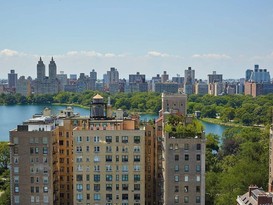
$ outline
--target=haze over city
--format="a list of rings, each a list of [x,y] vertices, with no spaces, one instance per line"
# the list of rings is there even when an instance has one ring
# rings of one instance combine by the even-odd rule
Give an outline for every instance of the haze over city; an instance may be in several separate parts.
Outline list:
[[[103,73],[111,67],[115,67],[119,70],[121,79],[137,71],[145,73],[148,78],[167,70],[170,75],[183,74],[184,70],[189,66],[196,70],[196,77],[204,79],[214,70],[222,74],[225,79],[243,77],[247,68],[253,69],[255,63],[273,73],[273,43],[272,39],[273,33],[273,2],[269,0],[263,1],[246,0],[216,1],[131,1],[77,1],[52,0],[48,1],[7,1],[1,2],[0,13],[1,34],[0,45],[0,78],[7,78],[8,71],[14,68],[19,75],[36,77],[36,65],[41,55],[47,66],[52,55],[55,60],[59,71],[63,71],[68,74],[81,72],[88,73],[94,68],[98,73],[98,78],[102,78]]]

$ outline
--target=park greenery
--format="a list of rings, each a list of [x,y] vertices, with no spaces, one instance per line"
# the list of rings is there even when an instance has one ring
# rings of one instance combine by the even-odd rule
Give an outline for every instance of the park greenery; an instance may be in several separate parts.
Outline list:
[[[206,95],[202,96],[196,95],[189,95],[188,100],[188,113],[192,114],[196,111],[201,111],[201,118],[207,118],[218,119],[218,122],[228,123],[229,122],[239,125],[251,126],[256,125],[267,125],[271,123],[271,119],[273,104],[273,94],[269,94],[267,95],[262,95],[255,98],[248,95],[228,95],[218,96]],[[40,95],[31,95],[27,97],[19,94],[0,94],[0,105],[29,104],[50,104],[54,103],[75,105],[88,107],[89,106],[93,96],[97,94],[97,92],[89,90],[81,93],[63,92],[52,95],[48,94]],[[159,93],[152,92],[130,93],[123,93],[111,94],[103,92],[104,93],[98,93],[105,98],[106,102],[109,96],[111,99],[111,103],[115,108],[119,108],[133,112],[157,113],[161,108],[161,97]]]
[[[249,185],[254,184],[267,190],[268,181],[269,151],[269,126],[271,123],[273,103],[273,94],[261,96],[254,98],[252,96],[236,95],[215,96],[207,95],[203,96],[193,95],[188,96],[188,113],[192,114],[196,111],[201,111],[201,118],[210,118],[215,119],[219,122],[235,124],[240,127],[232,127],[227,129],[224,133],[221,139],[217,135],[209,134],[206,137],[206,205],[219,205],[234,204],[237,196],[246,193]],[[0,104],[4,105],[25,104],[50,104],[55,103],[84,106],[89,106],[93,96],[98,92],[90,91],[86,91],[82,93],[75,93],[63,92],[53,95],[33,95],[26,97],[16,94],[0,94]],[[120,108],[133,112],[157,113],[161,108],[161,97],[159,93],[147,92],[149,93],[120,93],[112,95],[105,93],[98,93],[104,97],[106,103],[108,97],[111,97],[111,104],[116,108]],[[9,196],[9,190],[7,181],[8,177],[8,162],[9,156],[7,143],[1,143],[0,150],[0,171],[1,177],[5,182],[0,181],[0,191],[5,191],[0,198],[0,204],[8,204]],[[193,134],[192,130],[203,129],[195,119],[194,124],[189,126],[184,123],[185,117],[171,117],[168,121],[165,131],[174,134],[182,135],[186,132]],[[263,125],[263,129],[253,127],[253,125]]]
[[[9,182],[10,176],[8,167],[9,167],[10,156],[9,153],[9,147],[7,142],[0,142],[0,204],[3,205],[9,205],[10,203],[10,189]]]

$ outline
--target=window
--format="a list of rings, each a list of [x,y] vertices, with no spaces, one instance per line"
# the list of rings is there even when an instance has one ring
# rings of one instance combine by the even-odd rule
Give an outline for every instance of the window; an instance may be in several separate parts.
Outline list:
[[[189,150],[189,144],[184,144],[184,150]]]
[[[175,155],[175,161],[178,161],[179,159],[179,155]]]
[[[34,148],[32,147],[30,147],[30,154],[33,154],[34,152]]]
[[[43,187],[43,192],[46,193],[48,192],[48,187],[46,186]]]
[[[43,137],[42,142],[44,143],[42,144],[47,144],[48,142],[48,138],[47,137]]]
[[[19,176],[14,176],[14,183],[19,183]]]
[[[134,152],[140,152],[140,146],[134,146]]]
[[[140,175],[138,174],[136,175],[134,175],[134,181],[140,181]]]
[[[116,141],[118,144],[119,140],[119,136],[116,136]]]
[[[201,150],[201,144],[197,143],[199,144],[196,144],[196,150]]]
[[[100,160],[99,156],[94,156],[94,162],[99,162]]]
[[[128,194],[122,194],[122,200],[128,200]]]
[[[184,186],[184,192],[187,193],[188,193],[189,189],[189,187],[188,186]]]
[[[90,190],[90,184],[86,184],[86,190]]]
[[[94,176],[94,180],[95,182],[99,182],[100,180],[100,175],[96,174]]]
[[[177,175],[174,176],[174,181],[177,182],[179,182],[179,176]]]
[[[128,143],[128,136],[122,136],[122,143]]]
[[[178,172],[179,170],[179,165],[175,165],[175,169],[174,167],[175,172]]]
[[[140,194],[134,194],[134,200],[140,200]]]
[[[19,173],[19,167],[14,167],[14,173]]]
[[[81,146],[77,146],[76,148],[76,152],[79,153],[83,152],[82,151],[82,147]]]
[[[188,161],[189,159],[189,155],[187,154],[185,154],[185,160]]]
[[[107,143],[112,143],[112,136],[106,136],[105,139]]]
[[[86,138],[86,142],[90,142],[90,137],[88,135]]]
[[[122,184],[122,190],[124,191],[128,191],[128,189],[129,185],[127,184]]]
[[[128,162],[128,155],[122,155],[122,162]]]
[[[112,152],[112,147],[110,146],[106,146],[106,152]]]
[[[78,191],[82,191],[83,189],[83,185],[81,184],[76,184],[76,190]]]
[[[140,171],[141,168],[140,165],[134,165],[134,171]]]
[[[99,136],[95,136],[94,138],[94,142],[97,143],[100,141]]]
[[[48,154],[48,148],[47,147],[43,147],[43,154]]]
[[[106,175],[106,181],[112,181],[112,175]]]
[[[189,165],[184,165],[184,172],[189,172]]]
[[[99,201],[101,198],[100,194],[96,194],[98,193],[94,194],[94,199],[95,201]]]
[[[100,184],[94,184],[94,191],[100,191]]]
[[[110,165],[106,165],[106,172],[111,172],[112,170],[112,166]]]
[[[128,147],[127,146],[123,146],[122,148],[122,152],[125,153],[129,152],[128,151]]]
[[[86,176],[86,181],[90,181],[90,175],[88,173]]]
[[[122,172],[128,172],[128,165],[122,165]]]
[[[140,189],[140,184],[134,184],[134,190],[139,191]]]
[[[140,155],[134,155],[134,162],[140,162]]]
[[[112,155],[107,155],[105,156],[106,158],[106,162],[112,162]]]
[[[189,197],[188,196],[184,196],[184,203],[189,203]]]
[[[201,166],[200,165],[196,165],[196,172],[200,172],[201,170]]]
[[[106,194],[106,199],[107,201],[111,201],[112,199],[112,194]]]
[[[201,200],[200,196],[196,196],[196,203],[200,203],[201,201]]]
[[[39,193],[39,187],[36,187],[36,193]]]
[[[81,202],[83,199],[83,194],[77,194],[76,197],[77,201]]]
[[[118,192],[119,188],[119,184],[116,184],[116,189]]]
[[[19,187],[17,183],[14,188],[14,192],[17,193],[19,193]]]
[[[196,177],[196,181],[199,182],[200,180],[200,175],[197,175]]]
[[[116,155],[116,162],[119,162],[119,157],[120,156]]]
[[[177,195],[175,195],[174,200],[175,203],[179,203],[179,196]]]
[[[189,181],[189,179],[188,175],[185,175],[184,177],[184,181],[187,182]]]
[[[140,143],[140,136],[134,136],[134,143]]]
[[[175,192],[179,192],[179,186],[175,186]]]
[[[106,191],[112,191],[112,184],[106,184]]]
[[[200,193],[200,186],[196,186],[196,192],[199,193]]]
[[[39,154],[39,148],[37,147],[35,147],[35,154]]]
[[[201,155],[199,154],[196,155],[196,160],[199,161],[201,160]]]
[[[86,152],[89,152],[90,151],[90,147],[88,146],[86,146]]]
[[[128,181],[128,174],[122,174],[122,181]]]
[[[99,146],[95,146],[94,148],[94,152],[99,152],[100,151],[100,147]]]
[[[176,145],[175,143],[175,145],[174,149],[177,150],[179,148],[177,143]]]
[[[43,176],[43,182],[44,184],[48,184],[48,176]]]
[[[76,139],[76,141],[77,143],[82,142],[82,137],[81,136],[77,136]]]
[[[173,144],[170,144],[169,147],[170,150],[173,150]]]
[[[82,175],[76,175],[76,181],[82,181],[83,179]]]

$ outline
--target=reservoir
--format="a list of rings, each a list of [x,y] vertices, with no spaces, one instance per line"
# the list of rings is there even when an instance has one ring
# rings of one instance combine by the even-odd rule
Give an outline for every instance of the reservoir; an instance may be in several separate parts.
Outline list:
[[[67,106],[52,105],[12,105],[7,106],[3,105],[4,106],[0,106],[0,141],[9,141],[9,130],[15,129],[17,125],[29,119],[35,114],[40,114],[45,107],[46,107],[50,108],[53,114],[58,114],[60,110],[64,110]],[[219,125],[201,121],[205,128],[205,132],[206,134],[211,133],[219,135],[221,138],[223,131],[228,127],[221,125]],[[78,107],[73,107],[74,111],[74,112],[78,113],[82,116],[89,116],[89,109],[86,109]],[[149,119],[155,120],[158,116],[159,115],[149,114],[145,114],[141,115],[141,120],[146,121],[151,120]]]

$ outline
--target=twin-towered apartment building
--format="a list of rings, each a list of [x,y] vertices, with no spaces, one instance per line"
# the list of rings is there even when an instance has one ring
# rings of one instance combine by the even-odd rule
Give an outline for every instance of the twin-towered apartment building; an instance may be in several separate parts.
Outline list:
[[[188,116],[186,111],[187,96],[183,94],[170,94],[162,93],[162,108],[159,114],[159,118],[152,123],[140,122],[138,115],[125,116],[122,110],[113,110],[108,99],[108,103],[99,95],[92,97],[90,108],[90,116],[81,116],[73,112],[72,108],[63,109],[57,116],[52,116],[49,109],[45,109],[41,115],[34,115],[32,119],[27,120],[10,132],[11,170],[11,198],[12,204],[28,204],[99,205],[114,205],[119,204],[123,205],[184,204],[205,204],[205,143],[204,132],[196,132],[195,136],[175,135],[165,132],[165,127],[168,117],[172,115],[185,116],[185,124],[192,123],[192,117]]]

